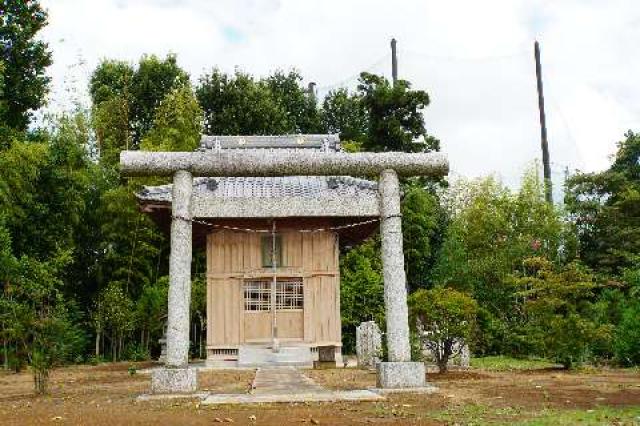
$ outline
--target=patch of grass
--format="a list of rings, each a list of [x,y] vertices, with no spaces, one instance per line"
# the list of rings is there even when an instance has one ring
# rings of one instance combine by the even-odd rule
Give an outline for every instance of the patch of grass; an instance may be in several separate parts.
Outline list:
[[[506,425],[529,426],[571,426],[576,425],[593,426],[608,425],[625,426],[640,425],[640,407],[615,408],[611,407],[600,407],[584,410],[555,410],[545,409],[538,411],[529,411],[519,407],[506,407],[498,408],[480,404],[470,404],[454,406],[438,412],[432,412],[426,416],[431,419],[448,423],[471,425]]]
[[[470,403],[469,404],[452,406],[440,412],[431,413],[430,418],[448,423],[453,423],[451,422],[466,424],[477,424],[487,421],[487,416],[490,416],[491,407],[482,404]]]
[[[584,410],[545,410],[541,412],[534,418],[514,423],[521,426],[550,426],[573,425],[583,425],[587,426],[592,425],[640,425],[640,407],[615,408],[611,407],[599,407],[594,409]]]
[[[547,360],[536,358],[513,358],[505,356],[488,356],[490,357],[472,358],[470,361],[470,365],[474,368],[493,371],[502,371],[525,370],[543,369],[557,367],[560,366]]]

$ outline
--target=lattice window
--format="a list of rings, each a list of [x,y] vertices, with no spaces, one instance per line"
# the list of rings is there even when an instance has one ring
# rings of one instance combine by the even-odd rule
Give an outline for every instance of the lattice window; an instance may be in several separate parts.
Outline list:
[[[303,282],[302,278],[277,279],[276,288],[276,310],[292,310],[303,309],[304,305],[304,299]],[[272,281],[268,279],[262,279],[260,280],[248,280],[244,282],[244,295],[245,311],[271,311],[271,289]]]
[[[303,282],[301,278],[293,278],[295,279],[278,280],[276,290],[276,310],[290,310],[303,309],[304,294],[303,293]]]
[[[269,311],[271,308],[271,283],[268,281],[260,280],[244,281],[244,295],[245,311]]]

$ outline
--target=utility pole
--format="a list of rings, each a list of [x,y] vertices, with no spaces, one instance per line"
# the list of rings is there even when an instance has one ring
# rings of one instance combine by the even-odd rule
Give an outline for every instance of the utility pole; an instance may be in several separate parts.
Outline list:
[[[309,83],[308,84],[308,93],[309,97],[314,101],[315,104],[316,98],[316,84],[315,82],[311,82]]]
[[[538,95],[539,117],[541,133],[541,141],[543,168],[543,173],[545,184],[545,195],[546,201],[552,204],[553,202],[552,187],[550,161],[547,134],[543,87],[540,54],[540,49],[538,41],[535,41],[534,46],[534,53],[536,69],[537,89]]]
[[[397,81],[398,73],[397,53],[396,46],[397,42],[395,38],[392,38],[391,43],[392,65],[392,79],[394,86]]]

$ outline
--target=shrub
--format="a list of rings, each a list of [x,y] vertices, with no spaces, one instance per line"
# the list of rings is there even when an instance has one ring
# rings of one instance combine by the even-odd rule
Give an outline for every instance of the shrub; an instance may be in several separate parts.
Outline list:
[[[574,262],[558,269],[547,259],[540,257],[524,259],[523,266],[524,273],[512,276],[512,285],[521,289],[518,295],[523,300],[524,318],[523,331],[528,338],[537,354],[562,364],[567,369],[586,360],[595,347],[606,343],[610,337],[611,326],[607,324],[599,324],[594,316],[594,308],[595,290],[599,288],[594,277],[589,270]]]
[[[150,354],[147,348],[140,344],[130,344],[124,349],[123,359],[130,361],[145,361],[150,359]]]
[[[409,299],[409,306],[411,318],[410,322],[418,331],[422,347],[430,349],[441,373],[446,371],[448,362],[451,357],[457,355],[469,340],[475,324],[478,307],[476,301],[466,294],[449,288],[436,288],[429,290],[420,290],[412,294]]]
[[[636,365],[640,364],[640,303],[636,302],[627,307],[623,312],[621,321],[615,329],[613,346],[615,355],[618,362],[623,365]]]

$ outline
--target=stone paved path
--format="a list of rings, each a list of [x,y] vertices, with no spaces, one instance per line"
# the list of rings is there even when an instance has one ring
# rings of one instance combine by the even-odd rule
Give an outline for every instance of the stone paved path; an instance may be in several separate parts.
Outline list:
[[[210,394],[203,399],[202,404],[233,404],[307,402],[327,402],[344,400],[349,401],[375,401],[384,399],[384,396],[369,390],[339,391],[333,391],[317,384],[311,379],[304,375],[303,370],[299,370],[293,367],[280,367],[276,368],[258,368],[254,382],[255,388],[251,394]]]
[[[281,368],[261,368],[257,370],[254,382],[255,389],[253,393],[256,395],[275,394],[302,394],[325,393],[330,393],[329,390],[319,385],[305,375],[299,370],[292,367],[285,367]]]

